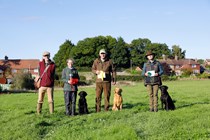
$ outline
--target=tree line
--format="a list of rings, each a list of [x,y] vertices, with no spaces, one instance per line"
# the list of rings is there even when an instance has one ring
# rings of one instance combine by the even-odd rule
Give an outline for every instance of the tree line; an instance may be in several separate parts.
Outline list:
[[[149,39],[145,38],[140,38],[132,40],[131,43],[126,43],[122,37],[115,38],[111,36],[95,36],[97,37],[87,38],[79,41],[76,45],[71,42],[70,40],[66,40],[63,44],[59,46],[59,48],[58,52],[54,55],[53,60],[55,61],[57,68],[57,72],[61,72],[64,67],[66,67],[66,60],[69,58],[73,58],[75,61],[75,67],[91,67],[94,60],[96,58],[99,56],[99,50],[103,48],[107,51],[108,55],[113,61],[117,68],[128,68],[132,66],[137,66],[142,67],[143,64],[146,60],[145,55],[146,51],[151,50],[156,54],[156,59],[160,59],[164,56],[172,59],[176,56],[181,59],[185,58],[185,55],[186,51],[181,49],[178,45],[174,45],[173,44],[172,49],[169,49],[168,45],[164,43],[152,43]]]

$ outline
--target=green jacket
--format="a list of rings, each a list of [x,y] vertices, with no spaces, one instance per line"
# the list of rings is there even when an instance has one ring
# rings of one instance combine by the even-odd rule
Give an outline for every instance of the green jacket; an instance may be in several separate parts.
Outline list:
[[[71,69],[67,67],[63,69],[62,74],[62,80],[64,83],[64,85],[63,90],[66,91],[78,91],[78,85],[70,85],[68,82],[70,78],[70,77],[77,78],[79,79],[79,75],[77,69],[75,68],[71,68]]]

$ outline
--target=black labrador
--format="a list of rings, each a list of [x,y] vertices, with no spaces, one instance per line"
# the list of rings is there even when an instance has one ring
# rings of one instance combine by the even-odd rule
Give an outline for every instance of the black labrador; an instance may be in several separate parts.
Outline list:
[[[162,106],[162,109],[165,109],[166,111],[170,110],[174,110],[175,108],[175,106],[172,99],[169,94],[167,90],[168,90],[168,87],[164,85],[163,85],[159,87],[161,91],[161,97],[160,98]]]
[[[80,96],[78,104],[79,112],[80,115],[87,114],[89,113],[88,108],[87,102],[86,99],[87,93],[84,91],[80,91],[78,95]]]

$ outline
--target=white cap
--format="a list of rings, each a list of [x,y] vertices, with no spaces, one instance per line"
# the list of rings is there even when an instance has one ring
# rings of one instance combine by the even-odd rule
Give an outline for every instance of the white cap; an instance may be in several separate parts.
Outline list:
[[[101,49],[99,52],[99,54],[103,53],[107,54],[106,53],[105,49]]]

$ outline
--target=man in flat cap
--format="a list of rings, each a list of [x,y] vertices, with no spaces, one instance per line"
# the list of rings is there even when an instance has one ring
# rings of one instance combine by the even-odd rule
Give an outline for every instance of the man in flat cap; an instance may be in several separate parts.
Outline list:
[[[149,103],[150,111],[153,112],[157,112],[158,110],[158,91],[159,87],[162,83],[161,84],[161,80],[160,76],[163,74],[163,70],[162,66],[159,61],[155,60],[155,54],[151,51],[147,51],[145,57],[149,60],[145,63],[144,64],[142,72],[142,76],[146,77],[145,78],[144,83],[147,88],[149,96]]]
[[[104,100],[105,104],[104,106],[104,110],[107,111],[109,110],[110,101],[111,91],[111,83],[115,85],[116,83],[116,71],[114,66],[112,60],[107,57],[107,53],[104,48],[99,51],[99,56],[93,63],[92,67],[92,71],[95,75],[96,73],[96,103],[95,108],[96,106],[96,112],[100,112],[101,110],[101,106],[102,92],[104,92]]]
[[[50,52],[46,51],[44,51],[42,57],[42,61],[39,62],[39,70],[40,80],[40,85],[38,97],[37,108],[37,114],[40,114],[42,110],[42,105],[44,100],[44,96],[46,92],[47,93],[48,99],[50,115],[51,114],[54,112],[54,103],[53,96],[54,86],[55,68],[55,64],[50,58]]]

